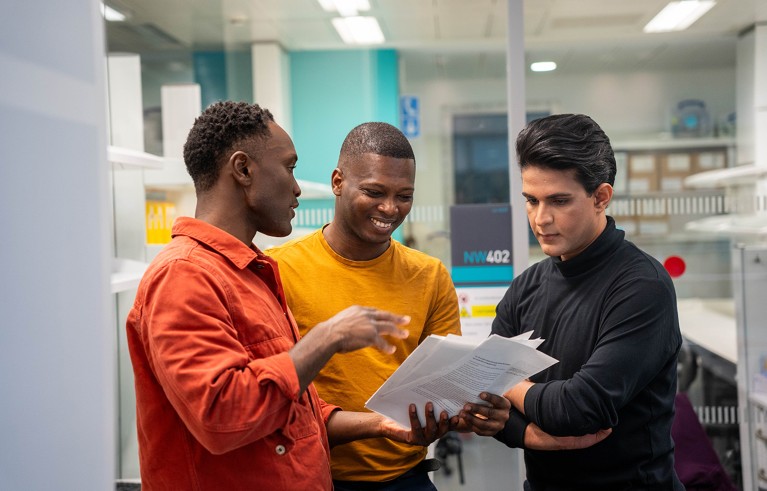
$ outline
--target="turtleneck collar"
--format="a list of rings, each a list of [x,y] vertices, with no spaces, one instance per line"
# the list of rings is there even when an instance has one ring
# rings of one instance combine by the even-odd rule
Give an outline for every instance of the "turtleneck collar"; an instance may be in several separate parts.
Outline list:
[[[568,277],[575,276],[600,266],[604,263],[605,258],[611,255],[623,242],[625,234],[622,230],[616,230],[615,223],[613,217],[607,216],[607,223],[604,230],[593,243],[588,246],[584,251],[575,257],[569,260],[563,261],[558,257],[552,257],[551,260],[563,276]]]

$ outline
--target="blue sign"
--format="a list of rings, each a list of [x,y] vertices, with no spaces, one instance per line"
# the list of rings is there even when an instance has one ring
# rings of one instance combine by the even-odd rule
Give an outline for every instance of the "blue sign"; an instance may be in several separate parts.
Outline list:
[[[400,112],[401,130],[408,138],[418,137],[420,134],[419,98],[415,96],[400,96]]]

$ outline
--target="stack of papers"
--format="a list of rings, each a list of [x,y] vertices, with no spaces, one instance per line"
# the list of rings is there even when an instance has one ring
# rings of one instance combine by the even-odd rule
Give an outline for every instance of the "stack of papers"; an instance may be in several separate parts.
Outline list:
[[[532,330],[510,339],[493,334],[478,344],[472,340],[453,335],[444,336],[432,335],[425,339],[379,389],[368,400],[365,407],[389,418],[410,429],[409,404],[415,403],[421,423],[425,424],[424,408],[427,402],[432,402],[437,419],[442,411],[446,411],[449,417],[456,416],[467,402],[487,404],[478,397],[481,391],[501,395],[519,382],[555,364],[557,360],[537,350],[543,339],[530,339]]]

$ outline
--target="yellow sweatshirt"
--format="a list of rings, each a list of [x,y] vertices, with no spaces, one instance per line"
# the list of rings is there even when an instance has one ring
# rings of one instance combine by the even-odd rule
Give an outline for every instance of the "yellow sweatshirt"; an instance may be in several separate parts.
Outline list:
[[[371,347],[344,354],[335,354],[314,381],[321,398],[350,411],[368,411],[363,406],[369,398],[413,351],[421,341],[431,334],[446,335],[450,333],[460,334],[460,320],[456,293],[448,271],[439,260],[392,240],[389,248],[380,256],[370,261],[354,261],[343,258],[334,252],[324,238],[322,231],[318,231],[264,252],[277,260],[288,304],[294,315],[302,335],[316,325],[352,305],[370,306],[411,317],[409,339],[387,339],[398,347],[394,354],[389,355]],[[361,481],[383,481],[392,479],[407,471],[423,459],[426,453],[426,448],[393,442],[387,439],[378,438],[361,440],[337,446],[330,451],[333,479]]]

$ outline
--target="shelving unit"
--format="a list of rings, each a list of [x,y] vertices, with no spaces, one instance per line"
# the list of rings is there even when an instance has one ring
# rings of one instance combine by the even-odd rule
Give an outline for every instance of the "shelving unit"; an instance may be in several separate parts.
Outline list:
[[[724,188],[727,205],[728,213],[721,215],[703,218],[686,224],[686,230],[732,236],[742,239],[747,238],[756,239],[767,236],[767,197],[758,195],[758,182],[767,178],[767,167],[751,164],[714,170],[693,175],[685,179],[685,186],[698,189]]]
[[[109,146],[107,150],[108,160],[113,169],[131,170],[154,169],[162,169],[164,162],[164,158],[149,153],[116,146]],[[110,281],[112,294],[136,289],[148,265],[146,262],[117,257],[113,257],[112,270]]]
[[[125,169],[131,168],[146,169],[162,169],[164,165],[164,158],[146,152],[120,147],[109,145],[107,151],[108,161],[112,164],[114,168]]]

